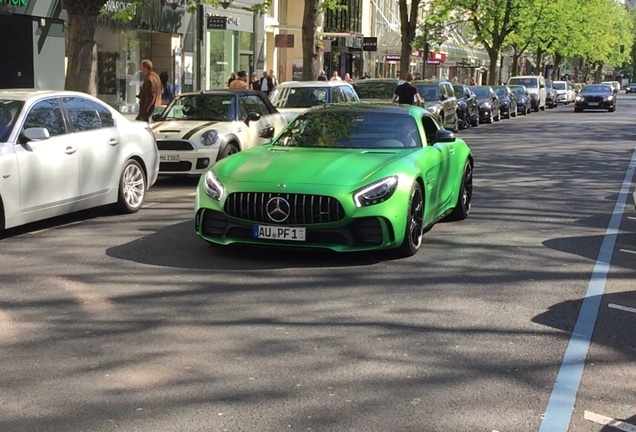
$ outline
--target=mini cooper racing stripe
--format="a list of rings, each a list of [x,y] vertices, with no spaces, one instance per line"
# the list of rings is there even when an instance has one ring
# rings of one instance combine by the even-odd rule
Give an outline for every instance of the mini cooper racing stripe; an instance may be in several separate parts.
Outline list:
[[[183,139],[188,139],[190,138],[196,133],[203,129],[218,123],[217,121],[213,121],[204,124],[191,130],[183,136]]]

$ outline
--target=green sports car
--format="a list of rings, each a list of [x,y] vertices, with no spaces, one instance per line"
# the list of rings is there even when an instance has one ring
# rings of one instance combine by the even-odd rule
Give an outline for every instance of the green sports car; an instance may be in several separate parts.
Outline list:
[[[225,245],[235,243],[333,249],[337,251],[356,251],[397,248],[399,255],[412,256],[421,247],[421,235],[441,219],[463,220],[471,210],[473,162],[471,151],[465,142],[443,128],[427,110],[415,106],[357,103],[313,108],[297,117],[270,143],[238,153],[217,163],[201,177],[196,196],[195,223],[197,234],[208,242]]]

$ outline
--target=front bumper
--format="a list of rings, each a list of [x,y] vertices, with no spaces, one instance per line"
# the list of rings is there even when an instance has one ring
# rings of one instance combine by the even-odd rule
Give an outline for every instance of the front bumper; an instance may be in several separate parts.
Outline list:
[[[481,108],[480,106],[479,111],[479,115],[480,121],[486,121],[490,120],[491,116],[493,116],[493,110],[490,108]]]
[[[200,175],[216,162],[219,150],[219,145],[203,148],[196,148],[190,143],[186,141],[157,141],[160,156],[159,175]]]
[[[580,109],[599,109],[606,110],[611,108],[615,106],[615,100],[610,101],[591,102],[585,101],[575,101],[575,108]]]

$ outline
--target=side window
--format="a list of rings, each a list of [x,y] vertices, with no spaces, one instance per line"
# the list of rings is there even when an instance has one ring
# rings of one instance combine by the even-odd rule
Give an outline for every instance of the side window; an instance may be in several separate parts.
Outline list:
[[[343,86],[343,91],[347,102],[358,102],[359,100],[358,96],[357,95],[353,89],[347,86]]]
[[[342,89],[342,87],[338,86],[336,86],[331,89],[332,95],[332,102],[335,103],[343,103],[346,101]]]
[[[111,111],[107,108],[97,103],[93,103],[100,118],[103,127],[114,127],[115,123]]]
[[[440,128],[433,118],[429,115],[424,115],[422,118],[422,122],[426,137],[427,144],[432,146],[435,142],[438,129]]]
[[[246,119],[248,113],[255,112],[263,116],[270,114],[267,107],[260,97],[256,95],[247,95],[245,96],[241,96],[241,110],[240,112],[242,121]]]
[[[47,128],[51,136],[59,136],[67,133],[60,105],[58,99],[50,99],[38,102],[32,107],[27,116],[23,127],[24,129],[33,128]]]
[[[64,106],[69,115],[70,121],[75,132],[79,132],[95,130],[102,128],[102,123],[98,115],[94,104],[90,101],[86,99],[77,97],[63,98]]]

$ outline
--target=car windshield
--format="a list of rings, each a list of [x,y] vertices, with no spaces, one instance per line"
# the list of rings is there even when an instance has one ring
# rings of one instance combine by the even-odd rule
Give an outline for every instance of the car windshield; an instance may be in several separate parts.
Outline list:
[[[546,80],[546,89],[552,89],[553,87],[552,82],[548,80]]]
[[[271,99],[275,107],[282,108],[307,108],[327,104],[329,101],[329,87],[297,87],[295,88],[288,88],[287,92],[282,89],[273,97]]]
[[[600,84],[596,84],[598,85],[586,85],[583,90],[585,92],[604,92],[608,93],[613,91],[610,85]]]
[[[439,89],[437,84],[419,84],[415,85],[421,97],[424,101],[439,101]]]
[[[534,78],[512,78],[509,80],[509,84],[523,85],[523,86],[527,87],[538,88],[538,79]]]
[[[554,88],[558,90],[566,90],[567,87],[565,82],[555,82],[554,84]]]
[[[503,87],[495,87],[495,92],[498,97],[503,97],[508,95],[508,93],[507,88]]]
[[[485,99],[490,97],[489,87],[473,87],[472,89],[476,96],[480,99]]]
[[[360,111],[336,109],[325,109],[305,113],[296,118],[284,131],[275,142],[276,146],[315,148],[379,149],[397,148],[398,149],[422,147],[419,133],[414,118],[405,113],[394,113],[383,111]]]
[[[522,87],[511,87],[512,92],[517,96],[525,96],[526,94],[526,90]]]
[[[185,95],[177,98],[173,102],[162,115],[161,120],[199,120],[222,121],[235,121],[236,115],[235,96],[231,94],[198,94],[196,95]]]
[[[0,100],[0,141],[5,142],[22,108],[24,102],[12,100]]]
[[[381,82],[364,80],[354,84],[354,88],[360,99],[392,99],[395,90],[398,82]]]

